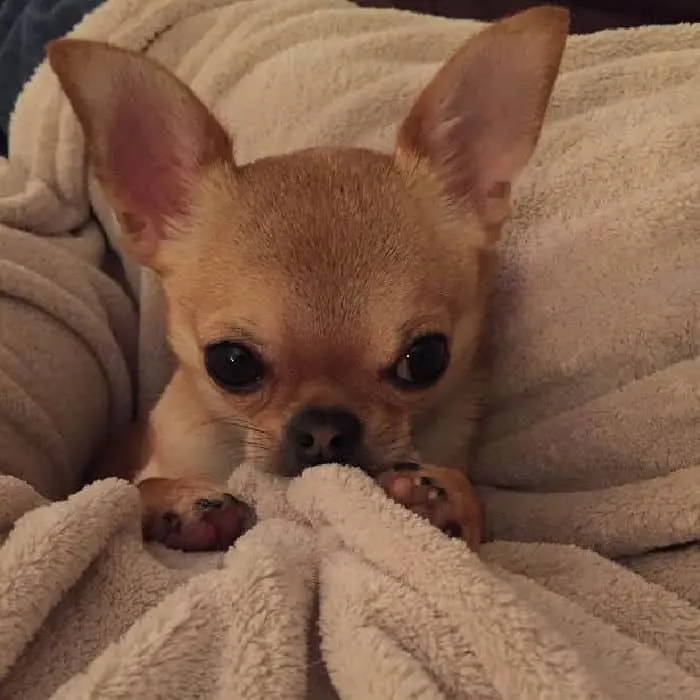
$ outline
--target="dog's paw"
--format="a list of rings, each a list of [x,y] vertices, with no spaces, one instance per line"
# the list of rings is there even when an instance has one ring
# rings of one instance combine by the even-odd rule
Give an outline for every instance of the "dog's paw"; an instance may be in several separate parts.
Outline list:
[[[379,484],[391,498],[431,523],[449,536],[464,539],[474,551],[478,549],[482,534],[482,513],[477,497],[471,484],[465,475],[458,469],[410,462],[393,464],[376,478]]]
[[[169,548],[187,551],[225,551],[255,523],[255,514],[252,508],[232,495],[222,491],[219,485],[192,479],[154,479],[146,479],[138,485],[141,495],[143,515],[142,520],[144,539],[160,542]]]

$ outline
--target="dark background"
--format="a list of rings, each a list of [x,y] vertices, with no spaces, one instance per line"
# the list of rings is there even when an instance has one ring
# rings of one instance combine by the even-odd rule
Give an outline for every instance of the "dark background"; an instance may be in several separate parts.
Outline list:
[[[608,28],[625,27],[654,24],[669,24],[700,21],[700,0],[585,0],[569,2],[550,0],[549,4],[557,4],[567,6],[572,14],[572,33],[588,33]],[[358,5],[378,7],[391,7],[450,17],[492,20],[535,5],[547,4],[547,0],[361,0],[354,0]]]

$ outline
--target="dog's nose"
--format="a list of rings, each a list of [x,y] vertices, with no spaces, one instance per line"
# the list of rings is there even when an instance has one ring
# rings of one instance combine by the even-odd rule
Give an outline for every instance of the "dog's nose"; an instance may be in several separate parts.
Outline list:
[[[303,468],[325,463],[351,464],[358,454],[362,438],[363,428],[360,419],[353,413],[345,409],[333,407],[306,407],[293,416],[289,423],[287,431],[287,444],[299,471]]]

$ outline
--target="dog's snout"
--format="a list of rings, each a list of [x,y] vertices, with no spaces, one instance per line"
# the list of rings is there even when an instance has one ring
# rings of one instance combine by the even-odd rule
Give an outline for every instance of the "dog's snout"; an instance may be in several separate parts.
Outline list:
[[[351,464],[358,455],[363,435],[363,427],[359,418],[353,413],[345,409],[333,407],[306,407],[293,416],[289,423],[287,431],[287,448],[296,463],[296,471],[300,471],[306,467],[327,463]]]

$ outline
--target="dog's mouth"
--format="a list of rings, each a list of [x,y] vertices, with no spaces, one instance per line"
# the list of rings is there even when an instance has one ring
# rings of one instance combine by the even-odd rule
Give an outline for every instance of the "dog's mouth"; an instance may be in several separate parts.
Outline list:
[[[292,458],[282,458],[270,469],[275,473],[288,478],[293,478],[314,467],[329,464],[335,464],[349,468],[357,469],[374,479],[384,473],[395,469],[397,465],[415,463],[411,455],[402,454],[383,459],[375,457],[373,453],[368,452],[350,460],[341,460],[330,458],[320,458],[311,462],[298,462]]]
[[[399,458],[388,461],[367,460],[361,462],[335,463],[347,468],[358,469],[371,478],[376,479],[389,472],[414,470],[418,468],[418,463],[409,456]],[[319,464],[305,466],[303,471]]]
[[[312,461],[300,462],[291,457],[284,458],[280,459],[278,468],[274,469],[275,472],[286,477],[293,478],[314,467],[329,464],[336,464],[344,467],[360,469],[362,471],[373,477],[377,475],[379,471],[375,461],[369,457],[365,458],[363,456],[351,459],[336,459],[331,456],[320,456]]]
[[[349,450],[349,454],[343,454],[343,450],[323,449],[310,454],[287,439],[277,440],[271,439],[264,444],[256,437],[255,442],[246,444],[244,460],[256,463],[261,470],[287,478],[293,478],[314,467],[329,464],[334,464],[359,469],[373,479],[392,468],[395,463],[413,462],[414,450],[409,446],[403,445],[403,440],[392,441],[390,449],[381,446],[375,447],[367,445],[365,441]]]

